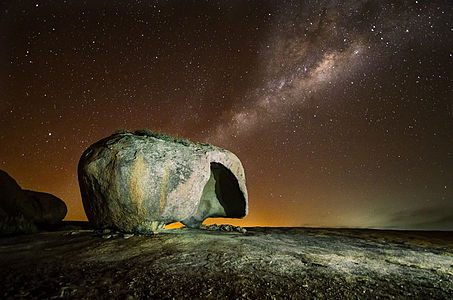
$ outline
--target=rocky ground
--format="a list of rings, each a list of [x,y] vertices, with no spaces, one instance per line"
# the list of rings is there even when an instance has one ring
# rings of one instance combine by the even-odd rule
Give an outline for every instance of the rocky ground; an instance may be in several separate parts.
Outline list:
[[[292,298],[296,299],[317,298],[339,299],[387,298],[453,299],[453,233],[291,228],[256,228],[210,227],[199,230],[182,228],[168,230],[155,236],[139,236],[108,231],[95,231],[73,224],[56,231],[0,238],[0,298],[164,298],[244,298],[257,299]]]

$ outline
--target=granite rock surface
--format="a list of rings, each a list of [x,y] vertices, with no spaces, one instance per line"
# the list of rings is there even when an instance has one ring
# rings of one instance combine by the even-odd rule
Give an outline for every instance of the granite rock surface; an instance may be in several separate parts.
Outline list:
[[[222,217],[241,218],[247,215],[247,193],[243,166],[237,156],[226,150],[207,144],[195,143],[146,130],[132,132],[120,131],[92,145],[83,153],[78,165],[78,174],[83,204],[89,221],[97,228],[115,227],[125,232],[151,233],[158,232],[167,224],[181,222],[189,227],[199,227],[207,217]]]

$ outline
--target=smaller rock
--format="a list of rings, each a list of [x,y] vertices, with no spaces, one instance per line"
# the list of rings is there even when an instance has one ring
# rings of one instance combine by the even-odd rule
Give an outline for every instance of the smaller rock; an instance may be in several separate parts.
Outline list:
[[[238,226],[237,229],[239,232],[245,234],[247,231],[245,228]]]
[[[208,230],[213,231],[219,230],[220,229],[219,225],[215,224],[210,225],[208,226]]]
[[[232,232],[233,230],[233,226],[231,225],[221,225],[220,228],[222,231]]]
[[[123,238],[126,239],[128,239],[134,236],[134,234],[123,234]]]
[[[242,226],[234,226],[229,224],[225,224],[217,225],[218,224],[206,225],[202,224],[200,227],[200,229],[212,231],[218,231],[233,232],[246,233],[247,231],[246,229],[241,227]]]
[[[107,235],[103,235],[102,238],[107,239],[109,239],[113,236],[110,234],[105,234]]]

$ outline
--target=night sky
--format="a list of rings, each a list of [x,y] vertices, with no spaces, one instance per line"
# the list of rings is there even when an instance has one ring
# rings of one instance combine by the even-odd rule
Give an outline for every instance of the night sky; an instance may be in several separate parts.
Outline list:
[[[0,167],[14,177],[22,187],[52,193],[64,200],[68,206],[68,220],[85,220],[77,179],[77,164],[81,154],[89,145],[119,129],[149,129],[221,146],[237,154],[245,167],[249,197],[249,217],[229,223],[250,226],[307,226],[442,229],[453,229],[453,1],[157,1],[39,1],[5,0],[0,5]]]

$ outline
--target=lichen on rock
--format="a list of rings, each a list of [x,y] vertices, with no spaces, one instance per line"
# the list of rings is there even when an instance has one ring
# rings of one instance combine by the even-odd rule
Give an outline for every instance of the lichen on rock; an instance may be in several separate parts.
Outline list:
[[[79,183],[84,207],[89,221],[96,227],[114,227],[126,232],[150,233],[160,231],[166,224],[181,222],[187,226],[198,228],[207,217],[221,217],[242,218],[248,214],[248,200],[243,166],[238,158],[231,152],[208,144],[196,143],[147,130],[140,130],[133,132],[122,130],[92,145],[82,154],[78,168]]]

